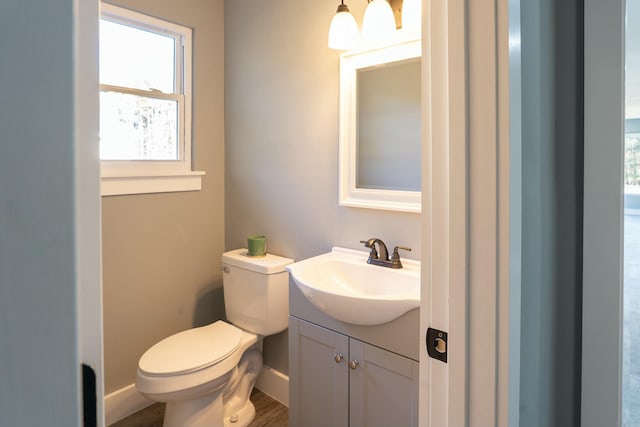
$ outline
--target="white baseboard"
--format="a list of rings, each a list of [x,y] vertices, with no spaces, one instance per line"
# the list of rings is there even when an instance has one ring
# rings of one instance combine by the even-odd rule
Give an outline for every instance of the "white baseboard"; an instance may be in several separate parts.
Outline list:
[[[105,396],[105,411],[106,425],[108,426],[129,416],[153,404],[154,402],[140,394],[136,389],[134,383]],[[276,400],[288,407],[289,403],[289,380],[288,376],[264,364],[262,371],[257,378],[255,387]]]
[[[129,385],[105,396],[105,411],[106,425],[108,426],[153,404],[154,402],[140,394],[136,389],[134,384]]]
[[[255,387],[264,393],[288,407],[289,405],[289,377],[286,375],[266,365],[264,365],[262,370],[257,379]]]

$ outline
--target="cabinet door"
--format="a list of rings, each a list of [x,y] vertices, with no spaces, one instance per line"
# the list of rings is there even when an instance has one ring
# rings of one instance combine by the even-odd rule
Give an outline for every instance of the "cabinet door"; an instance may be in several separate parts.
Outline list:
[[[289,334],[290,346],[290,423],[290,427],[347,427],[349,419],[348,412],[348,369],[347,365],[348,357],[348,337],[290,316]],[[335,357],[342,354],[342,359]]]
[[[406,427],[418,427],[418,385],[419,379],[418,362],[351,338],[350,343],[350,407],[350,427],[387,427],[391,426]],[[357,365],[352,364],[357,360]]]

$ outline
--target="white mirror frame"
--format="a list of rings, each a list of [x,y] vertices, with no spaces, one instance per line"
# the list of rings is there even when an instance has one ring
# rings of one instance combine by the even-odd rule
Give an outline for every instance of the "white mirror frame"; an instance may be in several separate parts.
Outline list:
[[[357,141],[357,73],[359,69],[366,68],[378,65],[421,57],[421,40],[411,39],[371,49],[344,52],[341,56],[340,65],[340,112],[339,135],[339,205],[344,206],[421,213],[421,191],[386,190],[357,188],[356,175]]]

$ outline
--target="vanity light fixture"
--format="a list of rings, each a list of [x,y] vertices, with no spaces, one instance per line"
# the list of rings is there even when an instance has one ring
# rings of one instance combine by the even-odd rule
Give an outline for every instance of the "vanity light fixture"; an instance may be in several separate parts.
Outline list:
[[[366,8],[363,20],[363,39],[372,42],[381,42],[389,39],[396,30],[395,20],[392,8],[387,0],[371,0]]]
[[[410,35],[410,37],[420,36],[421,30],[421,0],[374,0],[367,0],[368,4],[365,10],[362,27],[362,41],[369,44],[387,43],[395,37],[397,27],[402,27],[402,32]],[[356,48],[361,40],[356,20],[342,0],[331,22],[329,30],[328,45],[331,49],[346,50]],[[401,15],[395,16],[392,8],[396,9]],[[398,19],[398,24],[396,27],[396,19]]]
[[[328,43],[329,48],[340,50],[346,50],[351,49],[357,46],[359,39],[359,32],[357,24],[347,5],[345,5],[343,0],[341,0],[341,3],[338,7],[336,13],[332,19],[329,30]]]

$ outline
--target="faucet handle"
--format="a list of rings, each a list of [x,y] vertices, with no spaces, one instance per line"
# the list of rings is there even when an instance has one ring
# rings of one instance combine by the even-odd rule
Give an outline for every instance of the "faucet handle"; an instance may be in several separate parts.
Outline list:
[[[397,255],[399,250],[411,251],[412,249],[410,247],[402,246],[395,246],[393,252],[394,255]]]
[[[395,246],[391,257],[391,268],[398,269],[398,268],[402,268],[402,263],[401,263],[399,254],[398,250],[402,250],[411,251],[411,248],[403,246]]]

